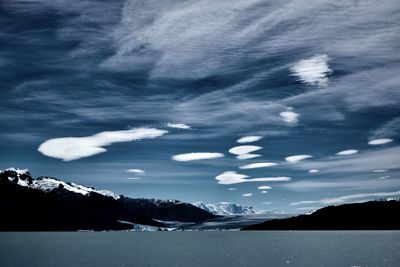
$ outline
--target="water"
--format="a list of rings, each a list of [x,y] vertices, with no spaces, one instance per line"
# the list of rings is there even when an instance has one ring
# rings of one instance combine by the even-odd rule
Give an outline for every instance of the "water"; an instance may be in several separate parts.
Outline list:
[[[400,266],[400,231],[292,231],[240,232],[225,231],[225,232],[96,232],[16,233],[0,233],[0,266],[150,266],[230,266],[340,266]]]

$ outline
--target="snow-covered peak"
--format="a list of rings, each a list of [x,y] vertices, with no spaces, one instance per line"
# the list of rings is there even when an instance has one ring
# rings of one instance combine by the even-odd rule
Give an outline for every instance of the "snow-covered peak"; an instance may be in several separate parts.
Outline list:
[[[191,203],[195,206],[200,208],[217,215],[233,215],[254,214],[264,214],[268,212],[263,210],[258,210],[252,207],[243,206],[233,203],[225,202],[221,202],[214,204],[208,204],[201,202],[194,202],[196,203]]]
[[[3,171],[8,171],[17,173],[17,175],[25,175],[23,174],[29,175],[29,170],[27,169],[10,168],[8,168]]]
[[[79,194],[86,195],[90,193],[96,193],[100,194],[104,196],[111,197],[117,200],[121,197],[111,191],[105,190],[97,190],[93,188],[83,186],[78,184],[72,183],[67,183],[58,179],[50,177],[40,177],[36,179],[32,179],[28,170],[26,169],[21,169],[9,168],[2,171],[0,171],[0,175],[9,181],[18,185],[47,192],[50,192],[58,188],[61,188],[68,191]]]

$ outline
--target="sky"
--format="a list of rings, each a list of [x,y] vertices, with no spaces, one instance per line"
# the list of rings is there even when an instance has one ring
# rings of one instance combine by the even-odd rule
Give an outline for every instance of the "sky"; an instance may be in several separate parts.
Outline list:
[[[267,210],[278,210],[289,213],[300,213],[325,206],[381,198],[400,197],[400,34],[400,6],[397,1],[349,1],[185,0],[173,1],[140,0],[110,1],[82,0],[5,0],[0,2],[0,169],[11,167],[29,169],[33,176],[49,176],[133,197],[176,199],[189,202],[215,203],[225,201]]]

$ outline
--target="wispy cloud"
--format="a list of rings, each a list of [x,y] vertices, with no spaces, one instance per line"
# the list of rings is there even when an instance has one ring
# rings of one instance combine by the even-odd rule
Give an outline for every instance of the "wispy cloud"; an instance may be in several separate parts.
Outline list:
[[[237,155],[241,155],[246,154],[262,149],[263,148],[259,146],[249,145],[245,145],[241,146],[237,146],[230,149],[229,150],[230,153]]]
[[[241,195],[244,197],[248,197],[252,196],[252,193],[245,193]]]
[[[67,137],[51,139],[44,142],[39,146],[38,151],[44,155],[50,157],[61,159],[64,161],[70,161],[92,156],[98,154],[108,151],[103,147],[111,145],[114,143],[136,141],[144,139],[150,139],[162,136],[168,132],[168,131],[151,128],[134,128],[134,129],[118,131],[112,131],[102,132],[94,135],[83,137]]]
[[[311,169],[307,172],[312,173],[317,173],[321,171],[317,169],[316,169]]]
[[[268,167],[277,166],[278,164],[270,162],[261,162],[257,163],[254,163],[240,166],[239,169],[246,169],[263,168]]]
[[[243,155],[238,155],[236,158],[240,160],[244,160],[249,159],[260,157],[263,155],[259,154],[241,154]]]
[[[224,157],[224,154],[220,153],[212,152],[194,152],[190,153],[180,154],[172,156],[172,159],[176,161],[183,161],[181,162],[198,160],[211,159],[220,158]]]
[[[290,163],[296,163],[305,159],[312,158],[312,156],[310,155],[293,155],[295,156],[290,156],[285,158],[286,161]]]
[[[296,76],[301,82],[312,85],[326,86],[328,82],[328,75],[334,72],[330,68],[328,64],[329,58],[326,54],[322,55],[316,55],[308,59],[301,60],[295,64],[291,67],[292,75]]]
[[[282,112],[279,114],[285,122],[289,123],[290,124],[294,124],[298,123],[299,119],[298,119],[300,115],[292,110],[294,109],[292,108],[288,108],[287,110]]]
[[[388,138],[380,138],[382,139],[377,139],[371,140],[367,143],[370,145],[380,145],[389,143],[394,141],[393,140]]]
[[[263,136],[244,136],[237,140],[237,143],[249,143],[258,141],[263,138],[261,137]]]
[[[350,155],[358,153],[358,150],[350,149],[348,150],[344,150],[337,153],[335,154],[338,155]]]
[[[324,170],[324,173],[332,173],[355,172],[371,172],[375,170],[387,170],[398,169],[400,165],[400,159],[398,156],[400,153],[400,146],[396,146],[377,150],[369,150],[361,152],[350,157],[339,157],[335,156],[323,158],[319,160],[302,161],[290,166],[293,168],[305,170],[316,169]]]
[[[272,187],[264,185],[265,186],[259,186],[257,187],[258,189],[263,190],[271,189]]]
[[[249,178],[249,176],[237,173],[234,171],[227,171],[215,177],[219,184],[234,184],[248,182],[287,182],[291,180],[291,178],[289,177],[275,177],[255,178]]]
[[[145,173],[145,171],[141,169],[127,169],[128,174],[129,173],[133,173],[135,174],[144,175]]]
[[[387,192],[367,193],[363,193],[350,195],[346,195],[337,197],[329,198],[325,198],[318,200],[314,200],[316,201],[311,200],[295,202],[291,203],[290,206],[296,206],[306,204],[318,204],[331,205],[338,204],[355,201],[358,199],[372,199],[390,197],[396,196],[400,196],[400,191],[396,191],[392,192]]]
[[[189,130],[193,128],[192,127],[186,124],[182,123],[167,123],[167,125],[166,126],[170,128],[183,129]]]

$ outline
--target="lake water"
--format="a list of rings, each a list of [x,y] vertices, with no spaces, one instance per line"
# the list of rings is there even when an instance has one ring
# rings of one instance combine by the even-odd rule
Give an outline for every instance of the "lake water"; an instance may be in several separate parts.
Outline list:
[[[230,266],[352,266],[400,266],[400,231],[281,231],[247,232],[221,231],[223,232],[70,232],[40,233],[0,233],[0,266],[132,266]]]

